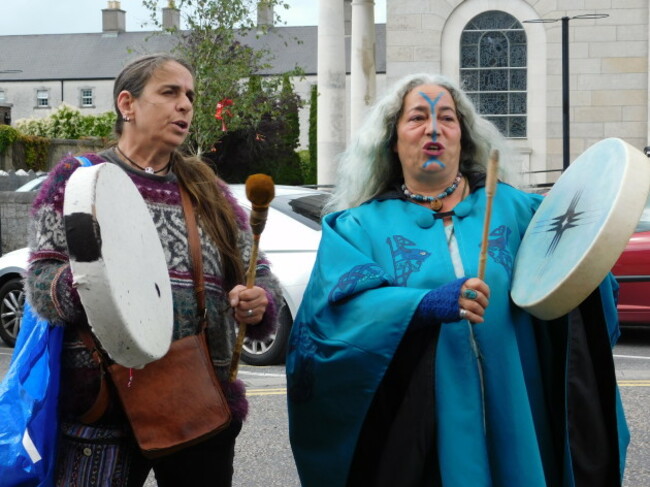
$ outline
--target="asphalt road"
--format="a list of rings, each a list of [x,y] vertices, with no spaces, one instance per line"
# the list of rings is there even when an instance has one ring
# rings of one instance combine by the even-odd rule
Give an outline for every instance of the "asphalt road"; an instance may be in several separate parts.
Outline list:
[[[247,383],[250,406],[249,418],[237,440],[234,481],[234,487],[299,487],[299,482],[288,442],[286,403],[286,386],[283,366],[265,367],[254,367],[242,365],[238,376]],[[618,381],[632,437],[632,441],[628,454],[624,483],[624,487],[647,487],[650,483],[650,407],[650,327],[624,328],[622,337],[615,349]],[[1,344],[0,349],[0,376],[4,376],[11,356],[11,349]],[[151,477],[147,482],[146,487],[156,487],[156,481]]]
[[[650,327],[623,328],[621,338],[614,350],[618,382],[631,435],[631,442],[628,452],[623,487],[646,487],[650,485],[650,428],[650,372]]]

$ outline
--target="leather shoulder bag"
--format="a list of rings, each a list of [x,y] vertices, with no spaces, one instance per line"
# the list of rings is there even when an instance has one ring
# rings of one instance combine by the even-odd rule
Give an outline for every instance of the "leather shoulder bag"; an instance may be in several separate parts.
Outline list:
[[[200,442],[215,435],[227,427],[231,420],[231,413],[212,364],[207,341],[207,318],[200,242],[194,209],[186,190],[181,186],[181,196],[188,232],[188,240],[197,300],[200,328],[197,334],[173,341],[167,354],[160,359],[146,365],[141,369],[131,369],[112,362],[106,368],[125,411],[140,449],[145,456],[152,458],[163,456]],[[106,363],[106,357],[98,353],[99,347],[93,347],[93,355]],[[96,410],[90,419],[98,419]],[[86,329],[86,344],[90,331]]]

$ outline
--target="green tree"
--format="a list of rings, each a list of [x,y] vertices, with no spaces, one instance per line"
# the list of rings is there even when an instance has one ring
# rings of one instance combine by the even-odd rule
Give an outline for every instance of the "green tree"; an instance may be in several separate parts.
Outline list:
[[[229,132],[258,126],[266,116],[282,117],[282,111],[271,97],[260,96],[257,90],[248,89],[242,80],[248,80],[252,77],[262,92],[271,93],[278,91],[282,77],[256,76],[269,66],[272,59],[271,53],[266,49],[255,50],[245,43],[248,37],[267,34],[269,27],[257,27],[256,19],[257,0],[177,0],[174,5],[182,11],[187,30],[166,29],[180,39],[174,52],[192,64],[196,72],[195,81],[196,100],[194,110],[193,130],[188,141],[191,147],[199,153],[209,150]],[[143,4],[150,12],[153,23],[162,29],[158,16],[158,0],[143,0]],[[268,6],[288,8],[287,4],[282,0],[263,0]],[[215,120],[219,102],[228,107],[220,112],[221,120]],[[281,19],[275,14],[276,25]],[[300,73],[298,68],[290,74]],[[228,131],[223,131],[223,123]]]
[[[281,106],[285,108],[285,117],[287,128],[285,136],[287,146],[291,148],[295,151],[299,146],[300,140],[300,128],[299,115],[300,101],[294,91],[290,76],[285,74],[282,81],[282,90],[280,96],[280,100]]]
[[[287,76],[279,93],[275,92],[270,93],[260,89],[258,77],[252,77],[248,83],[247,92],[259,105],[269,107],[267,112],[262,114],[261,119],[255,123],[252,122],[235,130],[228,130],[215,145],[213,151],[204,154],[204,158],[208,160],[217,173],[229,183],[241,183],[252,173],[262,172],[270,175],[277,184],[301,184],[305,182],[299,156],[296,150],[299,143],[299,130],[298,110],[300,106],[300,100],[293,90],[289,77]]]
[[[311,183],[315,184],[317,179],[317,113],[318,91],[318,86],[314,83],[311,87],[310,98],[309,125],[309,167],[307,172],[306,180],[311,184]]]

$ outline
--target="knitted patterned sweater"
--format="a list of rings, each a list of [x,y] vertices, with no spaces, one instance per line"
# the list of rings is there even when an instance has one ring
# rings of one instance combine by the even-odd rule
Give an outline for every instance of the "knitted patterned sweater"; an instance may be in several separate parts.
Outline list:
[[[81,165],[77,159],[69,157],[63,159],[52,171],[33,203],[30,233],[30,263],[26,279],[28,299],[39,315],[55,324],[66,326],[62,359],[60,410],[62,417],[72,420],[87,410],[94,400],[99,387],[99,370],[77,333],[77,325],[87,320],[77,292],[73,286],[63,222],[63,203],[66,184],[70,176]],[[172,286],[174,323],[173,340],[196,333],[198,329],[197,309],[190,263],[186,228],[177,179],[172,172],[164,176],[150,175],[132,169],[121,161],[111,150],[100,153],[84,155],[94,164],[108,162],[119,165],[130,176],[146,203],[162,243]],[[215,368],[235,418],[244,420],[248,409],[243,382],[228,383],[228,371],[236,335],[234,317],[227,298],[228,289],[224,289],[219,255],[211,239],[205,236],[199,225],[201,240],[209,325],[208,334],[211,354]],[[279,283],[271,272],[264,254],[260,253],[258,258],[256,284],[265,289],[269,303],[261,325],[247,327],[247,334],[253,338],[264,338],[272,332],[276,325],[282,300]],[[219,181],[218,186],[232,206],[240,232],[237,238],[245,268],[250,258],[252,239],[246,214],[238,205],[225,184]],[[123,420],[123,413],[114,398],[103,420],[109,423]]]

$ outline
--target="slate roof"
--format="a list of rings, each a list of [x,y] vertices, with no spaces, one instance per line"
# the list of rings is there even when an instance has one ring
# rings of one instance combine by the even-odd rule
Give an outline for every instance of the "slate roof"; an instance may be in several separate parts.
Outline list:
[[[150,32],[123,32],[115,33],[24,35],[0,36],[0,81],[34,81],[57,80],[114,79],[125,63],[131,58],[146,53],[170,51],[176,41],[172,35]],[[277,27],[265,36],[257,38],[252,34],[239,39],[243,42],[257,48],[263,47],[269,49],[275,57],[270,62],[274,67],[260,74],[279,74],[300,66],[307,75],[317,73],[317,26],[299,27]],[[377,24],[376,29],[376,56],[378,73],[385,73],[385,24]],[[346,37],[346,55],[349,73],[349,37]]]

